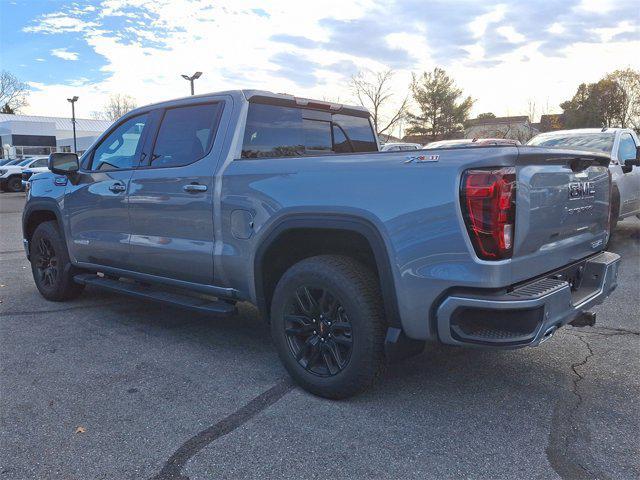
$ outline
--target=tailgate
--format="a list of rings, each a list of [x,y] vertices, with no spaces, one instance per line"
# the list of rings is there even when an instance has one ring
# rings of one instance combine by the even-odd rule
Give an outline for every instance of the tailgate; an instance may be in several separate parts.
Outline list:
[[[516,164],[517,184],[515,237],[513,259],[535,259],[531,266],[534,270],[545,271],[585,257],[603,249],[607,241],[609,225],[610,176],[608,166],[610,160],[607,156],[581,152],[529,147],[521,147]]]

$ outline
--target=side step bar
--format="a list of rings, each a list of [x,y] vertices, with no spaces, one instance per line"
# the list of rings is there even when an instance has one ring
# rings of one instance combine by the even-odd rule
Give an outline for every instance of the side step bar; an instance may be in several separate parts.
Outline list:
[[[134,282],[126,282],[103,277],[93,274],[80,274],[73,277],[76,283],[87,285],[138,298],[155,302],[159,302],[184,308],[202,313],[211,314],[219,316],[230,316],[236,314],[236,308],[234,304],[220,300],[191,296],[171,291],[164,290]]]

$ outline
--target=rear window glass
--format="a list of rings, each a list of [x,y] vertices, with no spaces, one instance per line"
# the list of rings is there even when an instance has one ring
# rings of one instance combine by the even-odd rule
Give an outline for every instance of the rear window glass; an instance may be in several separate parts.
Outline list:
[[[588,133],[584,134],[562,135],[542,135],[535,137],[528,142],[528,145],[552,148],[562,148],[582,150],[600,153],[611,153],[614,140],[614,134],[610,133]]]
[[[333,150],[333,146],[331,128],[331,123],[326,121],[322,121],[303,119],[303,128],[305,140],[305,148],[307,151],[320,152],[330,152]]]
[[[250,103],[243,140],[242,158],[285,157],[332,153],[342,153],[376,151],[377,145],[368,119],[324,112],[318,116],[318,112],[310,118],[306,118],[312,111],[299,108]]]
[[[279,157],[298,156],[304,154],[304,139],[301,110],[294,108],[290,108],[259,104],[250,104],[246,124],[242,152],[242,158]]]
[[[334,123],[341,127],[344,132],[349,139],[355,152],[366,152],[379,150],[368,118],[358,117],[339,114],[334,114],[332,117]]]
[[[151,167],[173,167],[187,165],[204,157],[210,149],[215,133],[214,128],[221,104],[214,103],[212,104],[195,105],[168,109],[165,113],[156,140],[151,161]]]

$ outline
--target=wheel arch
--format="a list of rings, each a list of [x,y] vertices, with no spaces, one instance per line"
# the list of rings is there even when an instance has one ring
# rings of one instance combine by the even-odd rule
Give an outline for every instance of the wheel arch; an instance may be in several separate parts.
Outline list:
[[[256,251],[254,258],[254,283],[257,307],[264,319],[269,319],[270,302],[269,293],[265,287],[265,258],[271,249],[283,236],[295,231],[316,230],[328,233],[339,232],[361,236],[367,243],[372,253],[380,284],[387,321],[389,325],[401,328],[396,292],[388,249],[378,228],[370,221],[360,217],[344,214],[289,214],[272,224],[264,235]]]
[[[66,238],[64,229],[64,225],[62,221],[62,215],[57,204],[54,200],[49,201],[45,200],[40,200],[28,203],[25,207],[22,219],[23,235],[23,239],[30,242],[34,232],[38,225],[46,221],[56,221],[65,244],[66,246]],[[28,250],[26,255],[29,256]]]

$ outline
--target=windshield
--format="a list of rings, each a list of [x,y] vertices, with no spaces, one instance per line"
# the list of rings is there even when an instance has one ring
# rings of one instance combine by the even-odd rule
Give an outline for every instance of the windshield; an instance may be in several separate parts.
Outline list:
[[[614,140],[614,133],[585,133],[583,134],[577,134],[569,135],[565,134],[551,135],[540,135],[530,140],[527,145],[540,146],[552,148],[562,148],[582,150],[600,153],[611,153]]]
[[[32,160],[32,158],[28,158],[23,160],[16,165],[21,166],[25,166],[31,162]]]

